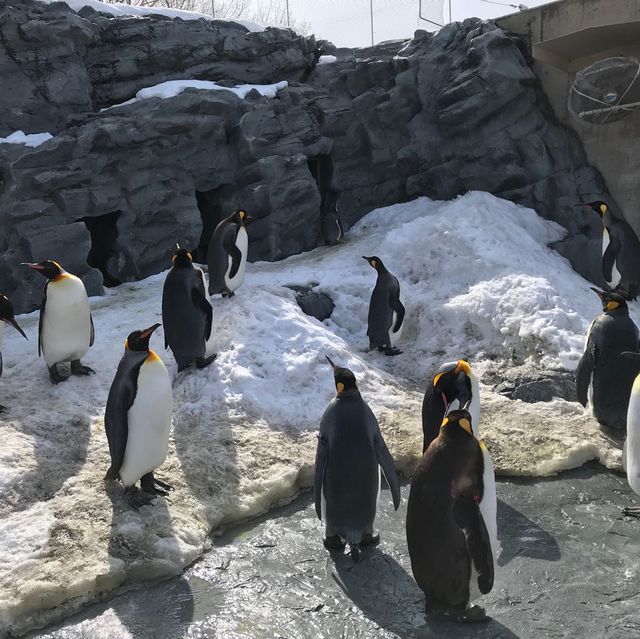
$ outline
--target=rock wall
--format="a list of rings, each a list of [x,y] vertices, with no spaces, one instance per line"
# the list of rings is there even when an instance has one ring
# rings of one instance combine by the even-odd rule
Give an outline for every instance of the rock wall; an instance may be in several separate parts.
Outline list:
[[[18,265],[22,261],[56,259],[84,279],[92,293],[100,292],[102,279],[109,285],[147,276],[167,267],[171,248],[177,241],[203,255],[214,224],[239,205],[257,219],[250,228],[250,259],[277,260],[321,243],[321,217],[335,200],[347,228],[372,208],[423,196],[451,198],[470,190],[485,190],[530,207],[568,228],[568,238],[558,247],[581,273],[596,281],[600,220],[573,206],[583,195],[607,196],[601,176],[589,165],[577,136],[558,124],[534,74],[523,43],[490,23],[473,20],[448,25],[435,36],[419,30],[412,41],[386,43],[368,49],[344,50],[276,28],[253,34],[233,22],[148,18],[116,19],[87,8],[76,14],[63,3],[44,5],[32,0],[0,2],[0,76],[12,90],[0,92],[0,137],[19,129],[29,132],[49,131],[55,136],[37,148],[0,144],[0,287],[21,311],[38,305],[42,281]],[[252,92],[243,100],[230,92],[189,89],[172,99],[153,98],[113,107],[134,96],[137,90],[169,79],[195,78],[233,84],[290,81],[273,99]],[[336,54],[337,63],[316,65],[321,52]]]

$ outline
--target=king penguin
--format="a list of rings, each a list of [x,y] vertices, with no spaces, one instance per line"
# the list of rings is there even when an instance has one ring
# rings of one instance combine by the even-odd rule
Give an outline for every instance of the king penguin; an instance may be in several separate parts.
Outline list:
[[[246,227],[253,219],[243,210],[238,210],[218,224],[213,233],[209,244],[207,257],[209,276],[209,295],[221,293],[223,297],[230,297],[234,295],[234,291],[242,285],[245,275],[245,269],[248,250],[248,239]]]
[[[491,591],[494,582],[497,533],[496,513],[483,513],[480,504],[492,494],[495,502],[495,477],[490,477],[484,465],[483,446],[473,435],[470,414],[465,410],[454,410],[444,419],[438,436],[431,444],[422,458],[415,472],[411,483],[406,522],[407,540],[413,575],[426,597],[425,608],[426,613],[442,613],[463,621],[480,621],[487,618],[482,607],[469,605],[478,597]]]
[[[348,543],[353,561],[358,561],[361,546],[376,545],[380,541],[373,528],[380,484],[380,466],[390,487],[395,511],[400,505],[400,488],[393,461],[382,436],[377,419],[359,392],[354,374],[351,370],[337,366],[327,357],[333,369],[336,395],[329,404],[322,417],[316,454],[314,484],[314,499],[317,516],[326,523],[324,545],[329,550],[343,550]]]
[[[155,324],[149,328],[132,332],[126,340],[124,354],[119,364],[108,395],[104,419],[111,460],[105,479],[120,480],[127,491],[134,494],[136,483],[139,479],[144,493],[165,495],[172,487],[155,478],[153,471],[164,462],[167,454],[173,407],[172,387],[168,372],[163,362],[149,346],[150,336],[161,324]]]
[[[0,376],[2,375],[3,369],[3,361],[1,349],[4,336],[5,324],[10,324],[23,336],[28,339],[26,335],[15,319],[14,310],[11,302],[4,294],[0,294]],[[0,405],[0,413],[4,412],[7,407]]]
[[[207,296],[204,272],[193,264],[191,254],[185,249],[177,247],[172,258],[173,264],[165,279],[162,300],[162,316],[165,338],[165,348],[170,347],[178,365],[179,372],[194,364],[199,368],[204,368],[215,359],[216,354],[206,355],[206,344],[211,334],[213,311]]]
[[[631,390],[628,409],[626,426],[627,430],[622,455],[622,465],[627,474],[628,483],[634,492],[640,496],[640,373],[635,379]],[[635,362],[640,371],[640,352],[623,352],[622,356],[626,357]],[[623,509],[623,514],[640,518],[640,507],[627,507]]]
[[[400,286],[396,277],[388,271],[378,256],[362,256],[377,272],[377,279],[370,301],[368,317],[368,327],[367,334],[370,342],[369,350],[378,349],[388,355],[396,355],[402,353],[395,345],[401,337],[405,313],[405,309],[400,298]]]
[[[621,430],[625,428],[630,394],[634,379],[639,369],[637,362],[620,354],[625,351],[638,352],[640,345],[639,333],[635,323],[630,317],[626,300],[623,296],[615,292],[604,292],[592,287],[593,291],[599,296],[602,302],[603,312],[592,323],[588,333],[584,352],[576,370],[577,398],[584,407],[590,401],[594,417],[602,424],[614,429]]]
[[[442,421],[447,411],[460,409],[467,405],[472,418],[472,424],[476,430],[479,424],[480,414],[479,383],[469,364],[464,359],[443,364],[436,372],[431,382],[427,386],[422,405],[423,452],[424,453],[432,441],[438,436]]]
[[[322,218],[321,225],[322,237],[326,245],[333,246],[339,244],[342,240],[344,236],[344,231],[341,220],[337,201],[333,197],[329,204],[328,209]]]
[[[95,372],[90,367],[82,365],[80,360],[94,343],[94,327],[85,286],[79,278],[67,272],[55,261],[46,260],[38,263],[25,264],[45,277],[47,281],[44,287],[42,301],[40,305],[38,355],[44,355],[52,383],[56,384],[66,379],[58,371],[58,363],[71,362],[71,375],[89,375]]]
[[[640,241],[629,224],[624,220],[614,217],[608,205],[602,201],[595,201],[584,205],[599,213],[603,226],[602,249],[602,272],[605,280],[611,289],[619,289],[619,292],[629,299],[635,299],[640,289]]]

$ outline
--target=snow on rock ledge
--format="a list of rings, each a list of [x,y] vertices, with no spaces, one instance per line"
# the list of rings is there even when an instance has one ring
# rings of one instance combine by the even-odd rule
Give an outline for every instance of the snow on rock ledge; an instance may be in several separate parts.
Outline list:
[[[37,147],[53,137],[50,133],[46,132],[42,133],[26,134],[23,131],[19,130],[4,138],[0,138],[0,144],[21,144],[33,148]]]
[[[598,299],[565,260],[545,246],[565,231],[528,210],[480,192],[449,202],[417,201],[373,211],[354,226],[345,244],[291,257],[281,262],[248,264],[246,283],[232,300],[213,299],[216,360],[208,369],[178,373],[170,353],[161,349],[163,335],[154,336],[152,346],[163,356],[173,380],[175,409],[168,459],[156,475],[176,487],[171,496],[136,511],[127,506],[117,485],[106,488],[102,478],[109,464],[103,417],[108,390],[128,332],[159,320],[163,274],[110,290],[105,298],[91,299],[97,340],[85,359],[97,375],[50,386],[45,365],[36,359],[37,312],[19,318],[31,341],[8,332],[3,349],[5,368],[0,389],[9,411],[3,423],[10,447],[0,458],[0,569],[0,632],[19,632],[69,614],[85,603],[122,586],[177,574],[206,550],[211,530],[257,514],[311,485],[318,422],[335,389],[325,355],[354,370],[363,394],[377,416],[398,468],[408,475],[416,465],[421,450],[420,391],[438,363],[465,355],[480,374],[489,366],[507,367],[513,356],[532,366],[575,367],[589,322],[599,311]],[[492,451],[498,473],[542,476],[597,458],[611,468],[619,468],[620,452],[579,405],[557,400],[543,405],[507,400],[484,389],[481,434]],[[407,308],[402,355],[394,358],[367,352],[366,317],[375,273],[360,255],[377,254],[400,280]],[[336,301],[333,317],[322,323],[303,314],[287,285],[314,281]]]

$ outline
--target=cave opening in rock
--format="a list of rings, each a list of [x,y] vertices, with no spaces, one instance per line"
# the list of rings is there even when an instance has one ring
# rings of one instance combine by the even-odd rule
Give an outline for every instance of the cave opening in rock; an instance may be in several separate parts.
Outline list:
[[[307,160],[309,170],[316,183],[321,199],[321,211],[325,211],[331,199],[331,192],[332,164],[329,155],[321,155],[317,156],[308,157]]]
[[[101,272],[103,276],[103,282],[105,286],[110,287],[116,286],[123,283],[109,271],[108,265],[109,259],[118,255],[117,242],[118,234],[117,223],[122,211],[114,211],[100,216],[82,218],[90,234],[91,240],[91,247],[87,258],[87,262],[91,267],[98,268]]]
[[[220,192],[222,187],[206,191],[200,191],[196,190],[195,195],[202,222],[202,230],[199,242],[197,248],[192,252],[194,261],[205,264],[207,261],[207,253],[209,241],[213,232],[220,221],[230,214],[225,212],[220,201]]]

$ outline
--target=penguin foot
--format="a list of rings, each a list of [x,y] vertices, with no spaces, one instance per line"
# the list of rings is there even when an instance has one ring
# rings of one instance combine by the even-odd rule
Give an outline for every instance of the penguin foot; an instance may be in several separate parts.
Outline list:
[[[0,405],[0,414],[4,413],[8,410],[6,406],[2,405]]]
[[[623,515],[640,519],[640,506],[635,506],[633,507],[627,507],[623,508],[622,513]]]
[[[141,478],[141,487],[144,492],[148,494],[165,496],[169,494],[169,492],[173,490],[173,487],[166,483],[154,478],[153,474],[152,472],[145,475]]]
[[[358,562],[360,558],[360,549],[359,544],[350,544],[350,556],[354,563]]]
[[[330,551],[343,551],[346,545],[338,534],[333,536],[330,536],[323,539],[323,544],[325,548]]]
[[[402,353],[397,347],[386,347],[384,350],[384,354],[387,356],[393,356],[398,355]]]
[[[476,605],[469,606],[462,614],[457,613],[458,620],[464,623],[474,623],[479,622],[488,621],[489,619],[484,608],[480,606]]]
[[[234,296],[235,294],[234,292],[230,290],[225,288],[221,293],[222,297],[229,298]]]
[[[358,545],[361,547],[373,546],[377,546],[380,541],[380,534],[373,535],[372,533],[366,533],[362,538]]]
[[[80,360],[72,360],[71,363],[71,375],[87,376],[96,373],[93,369],[87,366],[81,364]]]
[[[69,378],[64,376],[60,375],[56,364],[55,364],[49,368],[49,373],[51,382],[55,385]]]
[[[130,506],[131,506],[136,510],[143,506],[150,505],[157,496],[148,494],[148,493],[139,491],[134,485],[129,487],[125,488],[125,495]]]
[[[200,369],[205,368],[215,360],[217,356],[217,353],[213,353],[213,354],[207,357],[203,357],[196,359],[195,363],[197,368]]]

